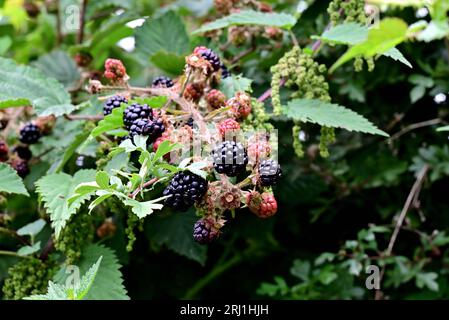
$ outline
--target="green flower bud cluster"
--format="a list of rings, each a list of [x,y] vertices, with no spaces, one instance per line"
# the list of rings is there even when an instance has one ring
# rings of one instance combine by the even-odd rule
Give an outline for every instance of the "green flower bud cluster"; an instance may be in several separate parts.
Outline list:
[[[63,253],[67,259],[67,263],[71,264],[79,259],[82,253],[82,249],[93,240],[94,235],[93,216],[87,213],[81,211],[73,216],[62,231],[55,243],[55,248]]]
[[[331,24],[334,26],[340,23],[345,23],[354,22],[362,25],[366,24],[367,19],[365,11],[365,0],[333,0],[329,5],[327,11],[330,16]],[[365,59],[368,69],[370,72],[375,68],[374,62],[374,58],[364,58],[360,56],[355,58],[354,63],[354,68],[357,73],[363,70],[363,63]]]
[[[5,281],[3,287],[4,298],[10,300],[18,300],[31,295],[38,294],[42,294],[46,292],[49,280],[51,280],[56,270],[54,263],[49,261],[43,261],[34,257],[32,258],[26,258],[22,259],[16,264],[8,269],[8,276]]]
[[[330,102],[331,100],[329,93],[329,86],[324,76],[327,71],[326,65],[320,64],[314,61],[312,56],[303,52],[300,47],[296,46],[279,60],[278,64],[271,68],[272,75],[272,80],[271,84],[272,90],[272,101],[274,114],[280,115],[282,111],[280,95],[279,91],[282,81],[285,81],[285,86],[289,88],[294,88],[297,90],[291,95],[292,98],[315,99],[321,100],[325,102]],[[327,145],[335,140],[334,133],[332,128],[322,128],[322,133],[320,139],[321,156],[328,156]],[[301,142],[299,138],[300,127],[299,122],[295,122],[293,129],[293,146],[296,154],[301,158],[304,154]]]
[[[273,129],[273,125],[269,122],[270,116],[266,114],[263,102],[258,102],[256,98],[252,98],[252,108],[251,112],[244,122],[241,123],[241,128],[244,130],[254,130],[261,129],[269,131]]]
[[[134,231],[135,227],[139,224],[139,218],[134,214],[129,214],[127,220],[127,226],[125,230],[125,232],[128,238],[128,242],[126,248],[127,252],[131,252],[133,248],[133,246],[136,240],[136,236]]]

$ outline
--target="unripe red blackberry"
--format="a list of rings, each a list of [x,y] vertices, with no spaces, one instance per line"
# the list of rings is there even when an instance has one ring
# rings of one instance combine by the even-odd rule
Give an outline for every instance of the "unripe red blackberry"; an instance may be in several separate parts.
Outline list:
[[[221,231],[217,228],[212,219],[204,218],[199,220],[195,223],[193,230],[193,236],[194,240],[200,244],[208,244],[212,242],[218,238]]]
[[[166,188],[163,193],[164,196],[170,196],[165,201],[165,205],[176,209],[180,211],[185,211],[195,203],[203,197],[207,190],[207,181],[201,177],[188,171],[183,171],[175,174],[169,184]]]
[[[217,128],[222,138],[231,137],[231,136],[235,136],[238,130],[239,131],[240,130],[240,126],[238,122],[233,119],[229,118],[231,119],[225,119],[220,122],[217,126]]]
[[[235,97],[234,97],[227,101],[226,105],[230,107],[231,107],[231,114],[237,119],[243,119],[247,117],[251,112],[252,107],[251,106],[251,98],[247,93],[241,92],[237,92]]]
[[[273,216],[277,211],[277,202],[273,194],[266,192],[261,194],[256,191],[250,191],[247,196],[247,204],[250,211],[260,218],[267,218]]]
[[[244,147],[240,142],[230,141],[224,141],[217,146],[212,152],[214,169],[219,173],[232,177],[244,172],[248,163],[248,158],[247,153]]]
[[[0,162],[6,161],[8,159],[8,155],[9,149],[6,143],[5,142],[0,140]]]
[[[261,185],[264,186],[270,186],[275,185],[280,177],[281,177],[282,171],[280,166],[279,163],[274,160],[270,159],[267,159],[262,161],[259,166],[259,180]]]
[[[153,88],[169,88],[174,86],[174,84],[171,78],[164,76],[161,76],[157,77],[153,80],[152,85]]]
[[[216,89],[211,89],[206,96],[206,100],[209,106],[213,109],[218,109],[225,106],[226,102],[226,98],[225,94],[220,91]]]
[[[121,61],[117,59],[113,59],[109,58],[105,61],[105,69],[104,76],[108,79],[114,81],[120,81],[127,80],[126,77],[127,79],[126,69]]]
[[[203,84],[199,83],[189,83],[186,87],[183,95],[186,99],[194,102],[198,102],[202,96],[204,92],[204,88]]]
[[[92,62],[93,58],[91,54],[87,52],[78,52],[74,57],[74,59],[76,63],[79,67],[86,67]]]
[[[27,144],[34,144],[38,142],[41,137],[41,132],[39,128],[39,127],[32,123],[26,123],[20,130],[19,139],[22,143]]]

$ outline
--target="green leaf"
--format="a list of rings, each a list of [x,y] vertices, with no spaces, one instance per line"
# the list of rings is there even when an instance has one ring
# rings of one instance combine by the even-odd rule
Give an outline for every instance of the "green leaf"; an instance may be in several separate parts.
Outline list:
[[[123,284],[122,274],[120,271],[121,266],[118,262],[115,252],[110,248],[96,244],[91,244],[84,249],[83,253],[78,265],[81,274],[91,274],[92,272],[88,271],[91,267],[93,265],[97,263],[100,257],[102,257],[101,263],[98,268],[95,278],[88,292],[84,297],[84,300],[129,300],[126,290]],[[65,282],[68,276],[64,267],[62,268],[55,277],[56,282],[61,284]]]
[[[28,192],[23,184],[22,179],[18,176],[16,171],[10,166],[4,163],[0,163],[0,192],[11,193],[21,194],[29,196]]]
[[[426,90],[424,86],[417,85],[419,86],[415,86],[410,92],[410,99],[412,103],[414,103],[421,99],[423,96],[424,98],[425,92]]]
[[[445,126],[437,128],[436,131],[440,132],[445,131],[449,131],[449,125],[447,126]]]
[[[27,256],[32,254],[40,250],[41,248],[41,242],[39,241],[34,244],[35,245],[29,246],[24,246],[20,248],[17,252],[18,255],[21,256]]]
[[[0,37],[0,55],[2,55],[6,53],[12,44],[12,41],[10,37],[8,36],[2,36],[4,37]]]
[[[160,215],[153,215],[148,221],[145,233],[150,240],[155,242],[158,245],[165,245],[169,249],[181,255],[198,262],[202,265],[204,265],[207,257],[207,248],[194,241],[192,237],[193,228],[194,224],[198,218],[196,216],[193,211],[180,214],[176,213],[162,216]]]
[[[56,239],[68,220],[77,211],[84,201],[88,199],[90,195],[81,196],[69,204],[68,199],[75,194],[75,188],[80,184],[84,182],[90,182],[94,180],[96,172],[95,170],[81,170],[76,172],[73,177],[65,173],[58,173],[45,176],[36,182],[36,189],[46,208],[52,222],[52,226],[55,230]]]
[[[290,270],[290,273],[294,276],[304,281],[308,281],[311,268],[311,265],[309,261],[304,261],[297,259],[296,259],[293,264],[293,265]]]
[[[418,288],[422,288],[426,287],[430,290],[433,291],[437,291],[439,290],[439,286],[437,282],[435,281],[438,277],[438,274],[434,272],[430,272],[424,273],[425,272],[421,272],[416,275],[416,284]]]
[[[2,77],[0,77],[0,105],[2,108],[10,106],[27,105],[31,105],[35,108],[36,112],[39,116],[52,115],[58,116],[69,113],[75,109],[71,102],[70,95],[56,79],[48,77],[38,70],[27,66],[17,65],[13,60],[0,58],[0,70],[2,70]]]
[[[109,175],[104,171],[98,171],[96,175],[96,181],[97,185],[101,188],[106,189],[109,187]]]
[[[81,75],[80,74],[74,60],[65,52],[61,50],[56,50],[42,56],[36,61],[32,63],[33,66],[40,70],[49,77],[53,77],[61,83],[68,89],[75,86],[77,81],[79,81]]]
[[[184,68],[185,64],[185,57],[174,53],[170,53],[165,51],[160,51],[151,56],[150,60],[153,65],[165,72],[171,75],[177,75],[181,74]]]
[[[284,29],[289,30],[296,24],[296,19],[293,15],[282,13],[266,13],[257,11],[247,10],[243,10],[241,11],[230,15],[214,21],[205,25],[202,27],[194,31],[193,34],[197,34],[238,25],[254,25],[269,26],[276,27]]]
[[[388,134],[379,129],[364,117],[351,110],[336,104],[327,103],[319,100],[296,99],[291,101],[290,101],[283,111],[286,116],[294,120],[298,120],[302,122],[309,122],[318,124],[322,126],[330,127],[341,128],[351,131],[356,131],[365,133],[381,135],[386,137],[390,136]]]
[[[28,235],[33,237],[37,235],[44,227],[46,225],[46,221],[42,219],[39,219],[35,221],[26,225],[23,227],[17,230],[17,234],[21,236],[23,236]]]
[[[121,106],[112,110],[112,113],[104,117],[92,131],[91,133],[91,137],[95,138],[104,133],[112,130],[121,128],[124,126],[123,119],[123,113],[126,108],[126,105],[122,103]]]
[[[312,36],[312,38],[321,40],[324,42],[328,42],[337,44],[341,44],[354,45],[365,41],[368,37],[368,27],[352,22],[350,23],[345,23],[337,25],[331,29],[327,30],[320,36]]]
[[[46,294],[40,295],[34,295],[27,297],[24,298],[24,300],[69,300],[69,296],[67,294],[65,287],[62,285],[49,281],[48,291]]]
[[[164,140],[158,147],[158,148],[155,153],[153,158],[152,163],[153,164],[167,154],[174,150],[181,148],[183,146],[179,143],[173,143],[167,140]]]
[[[100,256],[95,264],[90,267],[88,271],[84,274],[80,281],[79,286],[80,287],[76,288],[75,294],[76,300],[82,300],[87,294],[90,290],[93,284],[98,272],[101,263],[104,256]]]
[[[233,76],[223,79],[220,84],[220,90],[225,94],[227,98],[231,98],[232,97],[238,92],[252,92],[251,86],[252,80],[244,77],[241,75],[234,76],[233,74]]]
[[[154,210],[160,210],[163,208],[163,204],[157,203],[159,201],[166,198],[167,197],[163,197],[149,201],[143,202],[141,202],[131,199],[124,200],[124,204],[131,207],[132,212],[137,215],[140,219],[144,218],[149,215],[153,213]]]
[[[329,72],[332,73],[337,68],[352,59],[358,56],[371,57],[376,55],[383,54],[405,40],[407,33],[407,25],[403,20],[396,18],[386,18],[381,21],[378,27],[370,29],[366,41],[359,43],[348,49],[346,53],[338,59],[336,63],[330,68]]]
[[[383,53],[383,55],[391,58],[396,61],[398,61],[402,63],[411,68],[413,68],[411,64],[403,55],[397,48],[393,48],[387,51],[388,52]]]
[[[185,27],[180,17],[172,11],[170,11],[155,19],[147,19],[141,27],[135,29],[135,34],[136,48],[145,54],[150,58],[160,52],[170,53],[181,56],[189,52],[190,47],[189,42],[189,38],[186,32]]]
[[[64,153],[59,163],[55,168],[54,172],[57,173],[61,171],[64,167],[65,165],[70,159],[78,148],[79,147],[84,143],[89,136],[90,135],[89,131],[83,131],[81,132],[75,136],[75,138],[71,144],[66,148],[65,149]]]
[[[134,97],[130,102],[129,100],[129,104],[133,103],[146,104],[153,108],[161,108],[166,104],[168,100],[168,96],[157,96],[153,97]]]

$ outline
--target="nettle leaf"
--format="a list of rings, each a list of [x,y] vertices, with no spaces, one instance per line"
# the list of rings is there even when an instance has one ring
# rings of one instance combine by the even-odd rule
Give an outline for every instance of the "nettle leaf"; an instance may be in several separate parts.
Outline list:
[[[237,92],[252,92],[251,86],[252,80],[244,77],[242,75],[238,75],[236,76],[232,75],[231,77],[226,78],[221,81],[220,86],[220,91],[221,91],[229,98],[233,97]]]
[[[157,203],[158,202],[162,200],[168,198],[167,197],[163,197],[149,201],[144,202],[140,202],[132,199],[127,199],[122,202],[127,206],[131,206],[131,209],[133,213],[137,215],[140,219],[144,218],[154,212],[154,210],[160,210],[163,208],[163,204]]]
[[[145,232],[148,238],[153,241],[158,245],[164,245],[169,249],[181,255],[198,262],[202,265],[204,265],[207,257],[207,247],[201,245],[194,241],[192,235],[194,223],[196,222],[197,218],[193,210],[182,214],[176,213],[168,215],[157,215],[150,217]]]
[[[136,48],[151,58],[161,52],[174,54],[177,55],[183,55],[189,52],[190,46],[190,41],[183,23],[180,17],[174,11],[170,11],[155,19],[147,19],[141,27],[135,29],[135,34]],[[161,58],[160,54],[156,60]]]
[[[56,79],[66,87],[64,88],[69,88],[73,87],[80,78],[80,73],[76,65],[74,60],[65,52],[60,50],[56,50],[42,56],[36,61],[31,64],[40,70],[48,76]]]
[[[38,70],[31,67],[19,65],[10,59],[0,58],[0,70],[2,70],[2,77],[0,77],[0,107],[4,108],[31,105],[35,108],[36,112],[39,116],[51,115],[60,116],[72,112],[75,108],[71,103],[70,95],[56,79],[48,77]]]
[[[89,194],[79,197],[69,204],[68,199],[75,194],[75,188],[80,184],[84,182],[89,182],[95,180],[96,170],[81,170],[76,172],[73,177],[65,173],[58,173],[45,176],[36,182],[36,189],[43,202],[52,222],[52,226],[55,230],[55,236],[57,238],[71,216],[79,209],[83,202],[89,198]]]
[[[37,235],[44,227],[46,225],[46,221],[42,219],[39,219],[35,221],[26,225],[23,227],[17,230],[17,234],[21,236],[23,236],[28,235],[33,237]]]
[[[85,282],[87,284],[93,277],[96,267],[93,268],[90,266],[98,264],[99,259],[102,257],[101,263],[99,266],[92,284],[88,290],[87,294],[83,295],[84,300],[129,300],[126,289],[123,284],[122,274],[120,271],[121,266],[119,263],[115,253],[113,249],[97,244],[91,244],[84,249],[83,253],[78,265],[81,274],[88,275]],[[56,275],[54,279],[57,283],[61,284],[65,283],[68,276],[64,267]],[[81,289],[80,293],[85,292]],[[81,288],[86,286],[80,286]]]
[[[84,274],[80,281],[79,285],[76,289],[75,292],[75,296],[76,300],[82,300],[87,294],[90,290],[96,277],[101,263],[104,256],[100,256],[95,264],[90,267],[88,271]]]
[[[350,23],[345,23],[337,25],[326,31],[320,36],[313,36],[310,38],[316,39],[320,39],[321,41],[333,43],[337,44],[341,44],[354,45],[366,41],[368,37],[368,27],[352,22]]]
[[[346,53],[338,59],[336,63],[330,68],[329,72],[332,73],[337,68],[352,59],[358,56],[371,57],[376,55],[383,54],[405,40],[406,39],[408,26],[403,20],[396,18],[386,18],[381,21],[378,27],[370,29],[366,41],[357,44],[348,49]]]
[[[388,137],[389,135],[376,127],[372,123],[362,116],[353,111],[339,105],[325,102],[318,100],[296,99],[291,101],[290,101],[283,111],[286,116],[294,120],[298,120],[302,122],[309,122],[318,124],[322,126],[338,128],[342,128],[347,130],[380,135]]]
[[[296,23],[296,19],[293,15],[282,13],[266,13],[257,11],[249,10],[244,10],[230,15],[214,21],[205,25],[198,29],[193,32],[193,34],[197,34],[238,25],[257,25],[278,27],[286,30],[290,30]]]
[[[63,285],[57,284],[49,280],[48,291],[46,294],[40,295],[34,295],[27,297],[24,298],[24,300],[69,300],[69,296],[68,296],[65,288]]]
[[[20,194],[24,195],[29,196],[28,192],[25,187],[22,180],[18,175],[16,171],[10,166],[4,163],[0,163],[0,192]]]
[[[391,58],[396,61],[398,61],[402,63],[411,68],[413,68],[413,66],[411,64],[403,55],[397,48],[393,48],[387,51],[388,52],[383,53],[383,55]]]

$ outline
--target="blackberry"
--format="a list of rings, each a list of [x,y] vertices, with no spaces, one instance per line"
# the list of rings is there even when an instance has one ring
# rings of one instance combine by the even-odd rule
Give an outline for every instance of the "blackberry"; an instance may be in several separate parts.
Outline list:
[[[186,125],[187,125],[192,128],[194,127],[194,121],[193,117],[189,117],[189,118],[186,123]]]
[[[215,71],[218,71],[221,67],[221,62],[219,57],[215,52],[208,48],[204,48],[198,52],[201,56],[202,57],[210,63]]]
[[[8,158],[8,152],[9,150],[7,144],[3,141],[0,140],[0,161],[6,161]]]
[[[152,83],[152,87],[157,88],[157,87],[162,88],[169,88],[174,86],[174,84],[171,78],[164,76],[159,76],[154,79]]]
[[[130,128],[133,124],[135,120],[140,119],[152,119],[153,117],[152,110],[153,109],[146,104],[142,105],[135,103],[127,107],[124,112],[123,118],[125,126],[129,131]]]
[[[32,123],[28,123],[22,127],[20,131],[20,134],[19,139],[22,143],[27,144],[34,144],[38,142],[41,136],[41,133],[39,127]]]
[[[30,172],[27,162],[27,161],[20,159],[14,159],[11,164],[12,167],[16,170],[18,175],[23,178],[27,176]]]
[[[165,200],[165,204],[178,210],[182,211],[186,211],[190,207],[197,201],[203,197],[207,190],[207,181],[201,177],[188,171],[184,171],[176,173],[172,179],[169,184],[166,188],[163,193],[164,196],[171,196]]]
[[[231,76],[231,74],[227,67],[223,64],[225,63],[221,63],[220,67],[222,72],[222,79],[223,79],[227,78]]]
[[[20,145],[13,148],[13,152],[17,154],[20,158],[27,161],[31,159],[32,155],[32,153],[28,146],[20,146]]]
[[[152,120],[144,118],[145,119],[138,119],[134,121],[129,130],[130,133],[130,137],[134,137],[136,135],[140,135],[149,136],[149,141],[153,141],[160,137],[165,130],[165,127],[162,120],[157,118]]]
[[[120,107],[121,103],[123,103],[127,104],[129,102],[128,101],[125,97],[118,95],[117,95],[108,99],[104,105],[103,110],[103,112],[105,116],[111,114],[113,109],[116,108]]]
[[[212,242],[218,238],[219,234],[219,229],[216,228],[212,222],[206,219],[199,219],[195,224],[193,230],[193,236],[194,240],[200,244],[207,244]]]
[[[219,173],[227,174],[226,175],[231,177],[235,176],[244,171],[248,162],[248,156],[246,151],[243,146],[240,142],[230,141],[224,141],[213,150],[213,163],[215,170]]]
[[[260,182],[261,186],[271,186],[276,184],[282,173],[280,165],[276,161],[271,159],[267,159],[262,161],[259,166]]]

